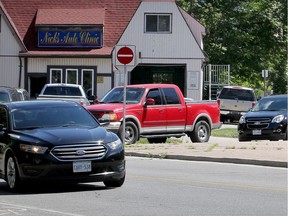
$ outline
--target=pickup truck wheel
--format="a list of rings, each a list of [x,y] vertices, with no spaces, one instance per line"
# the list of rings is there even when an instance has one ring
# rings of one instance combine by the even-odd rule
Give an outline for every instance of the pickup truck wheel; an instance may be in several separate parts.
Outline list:
[[[162,138],[147,138],[148,142],[151,143],[165,143],[167,139],[166,137]]]
[[[136,126],[133,122],[126,122],[125,131],[125,144],[129,145],[132,144],[136,143],[138,139],[138,130]],[[122,138],[123,124],[120,128],[119,137],[121,137]]]
[[[201,121],[197,122],[193,131],[190,135],[190,138],[192,142],[208,142],[208,141],[210,137],[210,129],[209,124],[205,121]]]

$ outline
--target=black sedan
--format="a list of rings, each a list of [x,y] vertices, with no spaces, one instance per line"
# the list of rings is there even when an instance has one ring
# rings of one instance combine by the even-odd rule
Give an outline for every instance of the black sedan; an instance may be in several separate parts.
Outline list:
[[[8,185],[11,190],[15,190],[27,181],[38,180],[56,180],[78,182],[95,182],[101,181],[108,187],[119,187],[124,183],[125,177],[125,164],[124,147],[118,136],[102,127],[98,121],[83,107],[75,102],[61,101],[50,101],[46,100],[40,101],[25,101],[0,104],[0,178],[6,180]]]
[[[239,141],[264,140],[278,140],[282,139],[287,140],[287,95],[275,95],[265,97],[258,101],[256,105],[247,113],[240,118],[238,125],[238,137]]]

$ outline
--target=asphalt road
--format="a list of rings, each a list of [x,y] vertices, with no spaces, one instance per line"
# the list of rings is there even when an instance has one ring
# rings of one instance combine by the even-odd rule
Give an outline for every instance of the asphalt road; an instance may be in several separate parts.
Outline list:
[[[268,167],[219,163],[153,159],[131,157],[127,157],[127,180],[121,188],[105,188],[102,183],[96,183],[72,185],[63,184],[53,185],[38,185],[28,189],[24,189],[21,193],[15,194],[8,192],[4,182],[0,181],[0,215],[48,216],[76,216],[83,215],[88,216],[103,215],[147,216],[151,215],[164,216],[174,215],[193,216],[258,216],[287,216],[287,169]]]

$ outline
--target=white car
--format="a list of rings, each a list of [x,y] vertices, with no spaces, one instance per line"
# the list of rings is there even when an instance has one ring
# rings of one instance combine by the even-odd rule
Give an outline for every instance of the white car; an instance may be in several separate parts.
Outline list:
[[[54,100],[64,100],[75,101],[84,106],[90,105],[90,103],[88,99],[82,86],[81,85],[71,84],[58,83],[55,83],[51,84],[45,84],[45,85],[42,89],[40,94],[38,95],[37,99]]]

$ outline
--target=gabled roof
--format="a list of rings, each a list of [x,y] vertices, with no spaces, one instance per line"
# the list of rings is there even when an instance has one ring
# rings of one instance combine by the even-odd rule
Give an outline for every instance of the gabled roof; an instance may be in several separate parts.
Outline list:
[[[0,12],[1,10],[3,14],[7,20],[11,30],[16,36],[16,40],[18,40],[18,41],[21,45],[23,49],[23,50],[27,50],[18,31],[16,27],[13,22],[8,13],[4,7],[1,1],[0,2]]]
[[[90,14],[101,11],[95,15],[97,18],[91,22],[95,23],[100,21],[104,23],[103,48],[97,49],[84,50],[80,51],[75,49],[64,49],[57,54],[61,55],[62,52],[73,55],[87,53],[89,56],[89,52],[95,55],[111,55],[111,50],[116,44],[141,2],[141,0],[83,0],[44,0],[1,0],[1,1],[7,12],[10,18],[11,23],[14,23],[15,27],[19,33],[19,36],[29,51],[32,56],[34,53],[47,55],[45,52],[58,52],[56,50],[39,48],[36,46],[37,42],[37,37],[35,24],[43,24],[48,22],[49,17],[42,16],[41,13],[46,11],[52,8],[51,14],[57,12],[64,12],[67,8],[70,14],[66,17],[62,14],[57,15],[58,18],[54,17],[52,21],[60,23],[62,19],[73,24],[75,22],[75,18],[71,16],[72,13],[81,11],[82,16],[86,16],[82,10],[88,10],[89,12],[88,16],[92,15]],[[37,12],[41,12],[40,13],[40,18],[36,20]],[[78,22],[84,22],[82,18],[78,17],[80,21]]]

